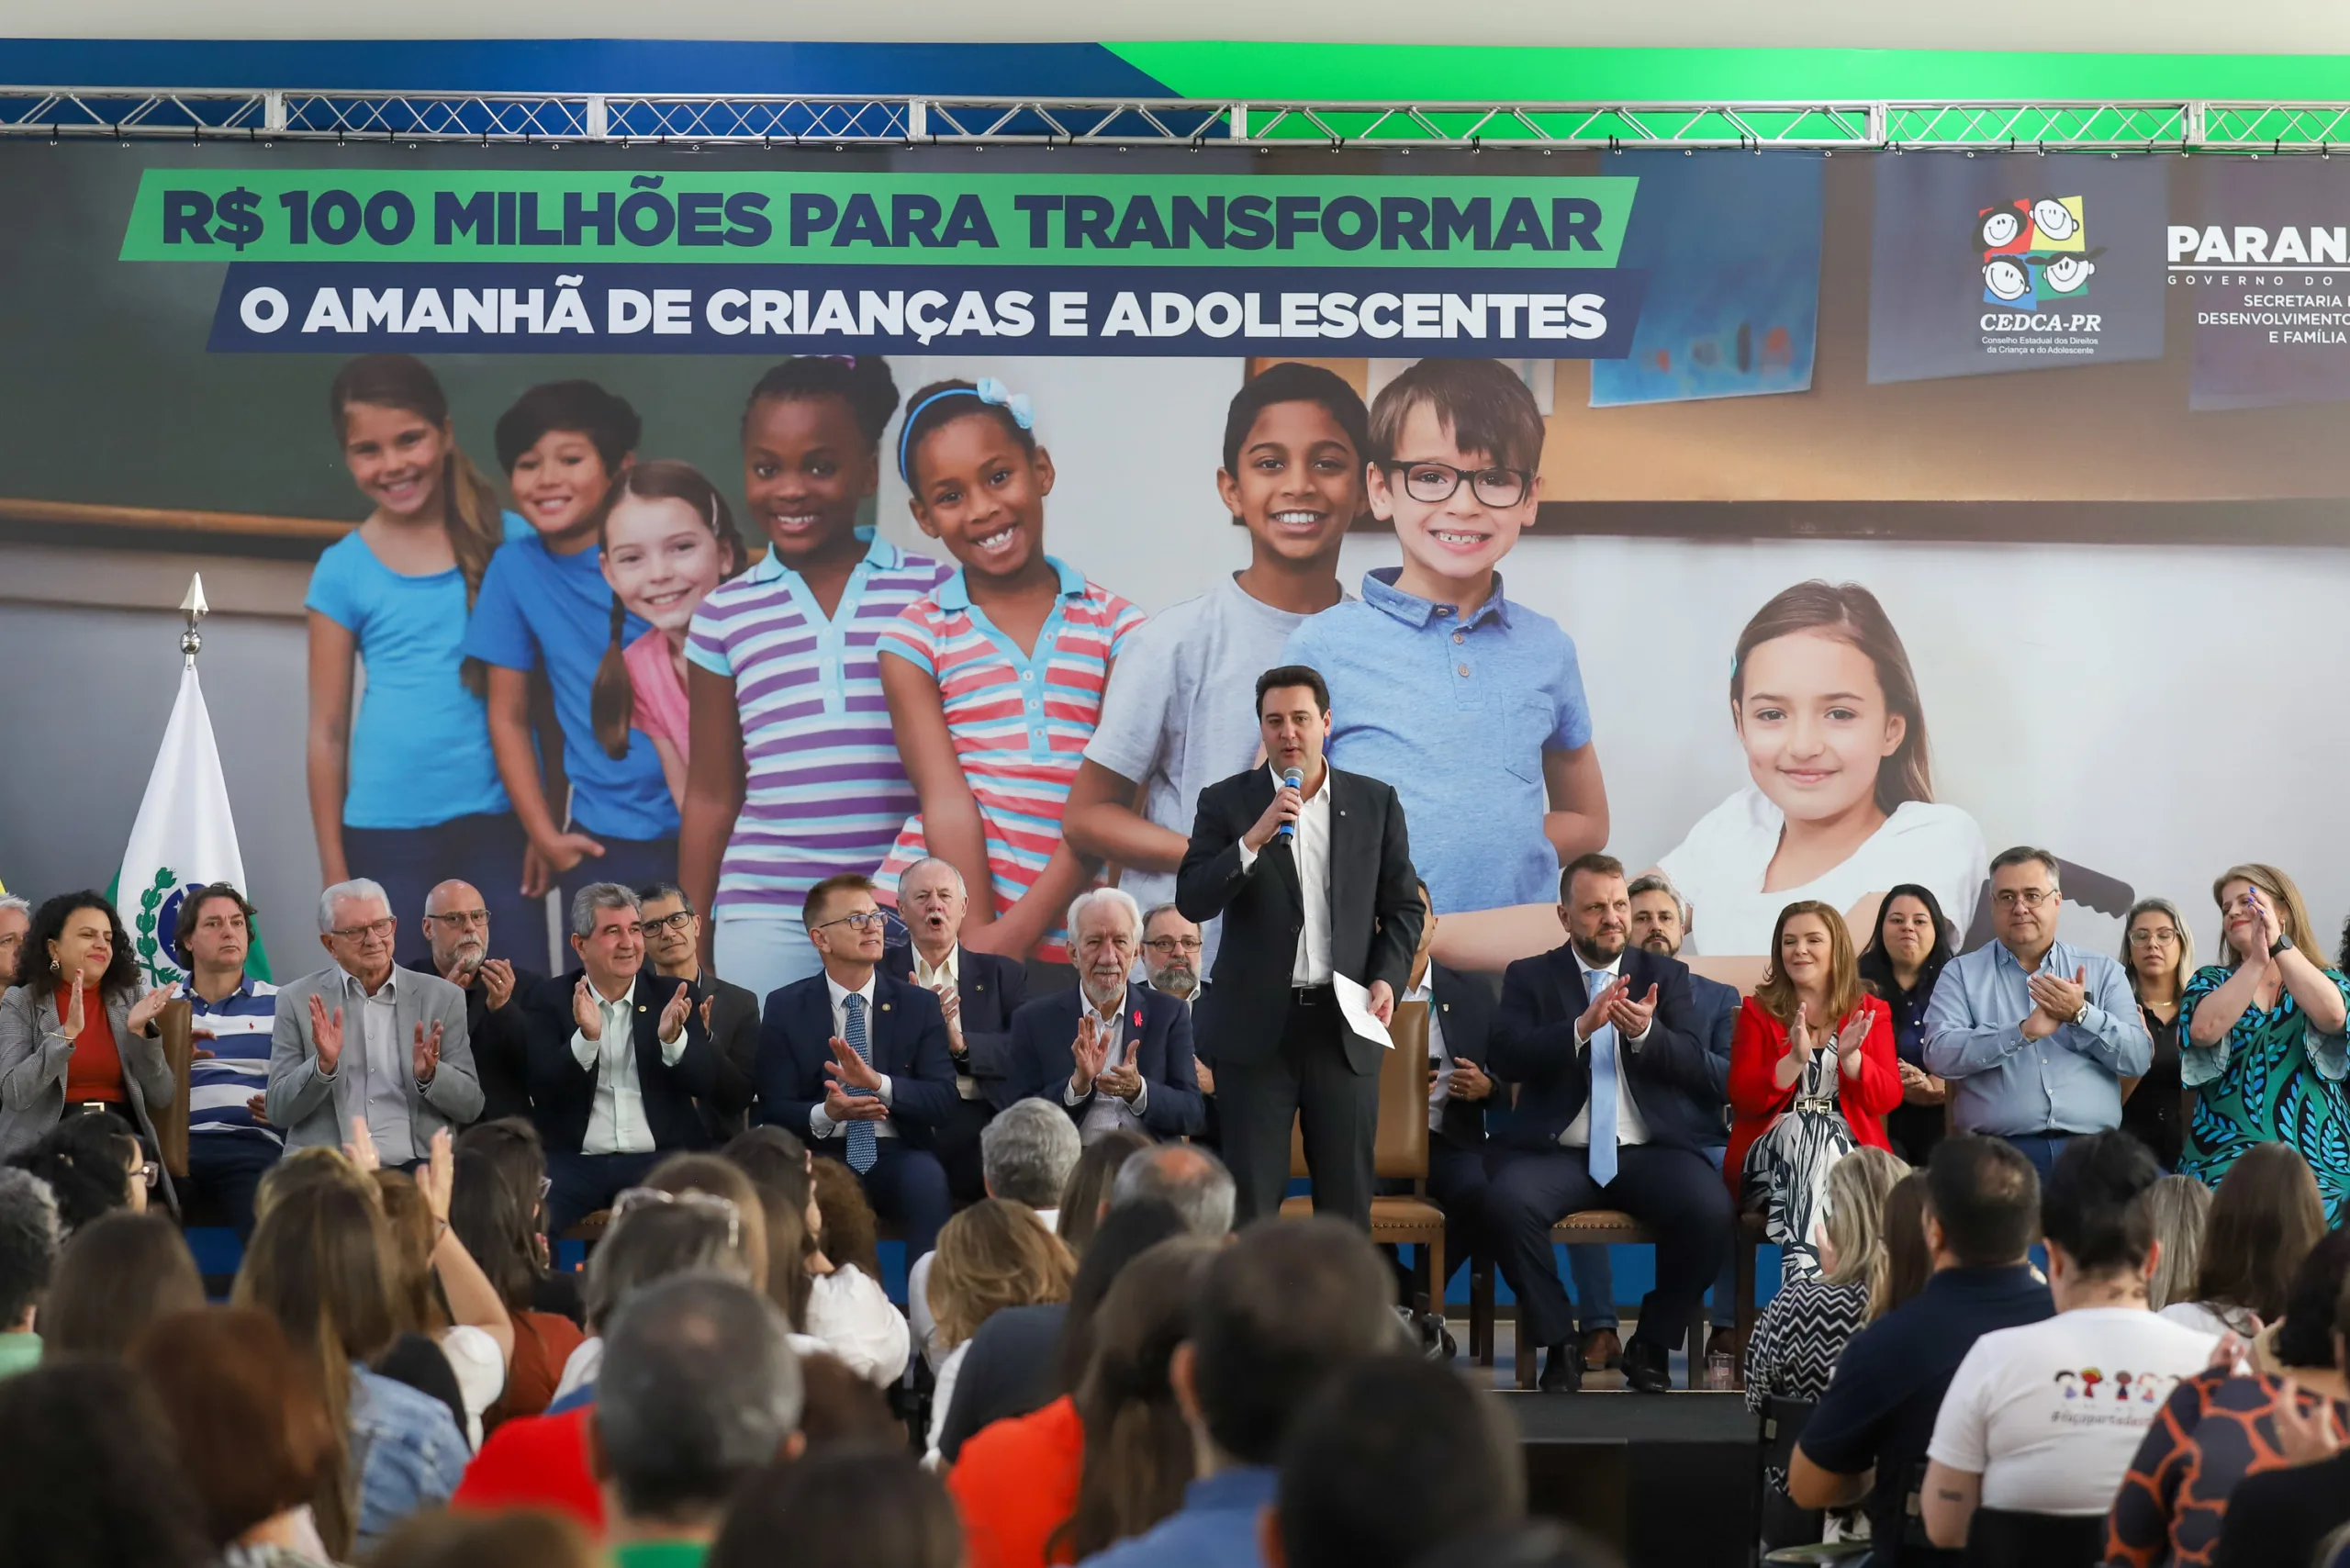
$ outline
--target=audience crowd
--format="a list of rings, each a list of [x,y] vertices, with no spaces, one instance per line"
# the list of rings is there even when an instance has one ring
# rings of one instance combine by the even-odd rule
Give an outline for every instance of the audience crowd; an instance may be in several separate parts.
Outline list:
[[[0,1014],[0,1417],[19,1462],[0,1469],[0,1563],[308,1568],[354,1562],[984,1568],[1600,1562],[1596,1548],[1530,1521],[1514,1426],[1412,1312],[1409,1271],[1339,1217],[1236,1219],[1237,1189],[1215,1148],[1214,1043],[1190,1035],[1199,934],[1177,912],[1097,889],[1068,911],[1075,987],[978,961],[949,941],[962,889],[943,862],[915,862],[900,881],[913,941],[898,946],[867,879],[836,876],[807,895],[819,973],[755,997],[701,969],[696,913],[676,886],[588,882],[570,898],[571,972],[544,977],[503,956],[475,890],[442,881],[410,913],[365,879],[330,887],[317,910],[325,966],[277,988],[246,972],[253,908],[226,884],[191,893],[176,915],[188,980],[142,990],[118,913],[88,890],[31,907]],[[1585,854],[1560,877],[1561,947],[1486,983],[1416,959],[1407,1003],[1428,1007],[1430,1167],[1414,1188],[1443,1206],[1449,1264],[1499,1268],[1554,1393],[1612,1362],[1632,1391],[1662,1392],[1690,1325],[1709,1317],[1766,1432],[1758,1547],[1863,1540],[1873,1568],[1945,1562],[2329,1564],[2350,1524],[2350,1233],[2336,1229],[2349,1189],[2350,979],[2323,962],[2297,889],[2271,866],[2233,867],[2215,883],[2224,962],[2198,969],[2177,907],[2151,899],[2130,912],[2118,961],[2058,939],[2059,862],[2022,848],[1991,861],[1988,944],[1960,952],[1930,891],[1905,884],[1860,927],[1826,902],[1788,903],[1751,996],[1695,977],[1674,957],[1690,915],[1669,880]],[[1592,1207],[1627,1210],[1655,1240],[1657,1283],[1620,1342],[1604,1254],[1561,1266],[1550,1226]],[[1781,1279],[1742,1346],[1724,1268],[1740,1232],[1776,1244]],[[182,1226],[234,1233],[234,1277],[202,1277]],[[407,917],[420,918],[428,959],[393,961]]]

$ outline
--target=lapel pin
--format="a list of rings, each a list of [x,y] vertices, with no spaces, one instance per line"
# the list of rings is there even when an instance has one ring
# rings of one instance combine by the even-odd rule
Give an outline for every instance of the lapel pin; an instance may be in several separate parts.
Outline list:
[[[886,1012],[890,1010],[891,1004],[885,1002],[879,1004],[879,1011]]]
[[[647,1011],[647,1007],[643,1004],[638,1004],[636,1011],[641,1014]]]

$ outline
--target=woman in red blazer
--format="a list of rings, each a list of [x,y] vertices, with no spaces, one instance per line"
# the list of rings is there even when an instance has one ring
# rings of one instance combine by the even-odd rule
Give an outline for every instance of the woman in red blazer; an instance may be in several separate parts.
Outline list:
[[[1824,1229],[1828,1171],[1845,1153],[1861,1145],[1890,1148],[1881,1118],[1903,1099],[1888,1007],[1862,990],[1853,945],[1840,913],[1823,902],[1807,901],[1788,904],[1778,917],[1765,980],[1742,1005],[1733,1037],[1728,1092],[1735,1118],[1723,1170],[1735,1197],[1764,1216],[1767,1237],[1782,1248],[1783,1281],[1808,1277],[1820,1271],[1816,1245]]]

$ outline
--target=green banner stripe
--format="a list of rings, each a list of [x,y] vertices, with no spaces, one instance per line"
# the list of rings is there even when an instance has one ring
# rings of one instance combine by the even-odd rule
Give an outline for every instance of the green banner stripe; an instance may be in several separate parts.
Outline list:
[[[1178,96],[1292,101],[1682,102],[1707,100],[2198,98],[2338,101],[2350,98],[2350,55],[2058,53],[2046,51],[1427,47],[1420,45],[1170,41],[1106,45],[1124,61],[1166,84]]]
[[[223,168],[145,170],[119,254],[132,261],[714,262],[1197,266],[1613,267],[1638,183],[1625,176],[1292,176],[721,173],[693,175]]]

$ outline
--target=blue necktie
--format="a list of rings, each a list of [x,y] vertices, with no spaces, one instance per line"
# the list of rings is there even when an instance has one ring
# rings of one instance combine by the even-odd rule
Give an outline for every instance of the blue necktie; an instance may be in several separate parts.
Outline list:
[[[845,1128],[846,1162],[852,1170],[861,1175],[870,1171],[878,1159],[878,1133],[872,1120],[850,1120]],[[845,1042],[869,1066],[871,1058],[867,1023],[867,1001],[862,995],[853,993],[845,998]],[[852,1087],[844,1090],[846,1096],[870,1096],[874,1091]]]
[[[1592,1035],[1588,1042],[1591,1076],[1588,1167],[1592,1181],[1603,1187],[1612,1183],[1617,1173],[1617,1081],[1616,1064],[1618,1038],[1614,1025],[1603,1023]],[[1597,983],[1602,978],[1595,974],[1587,979]]]

